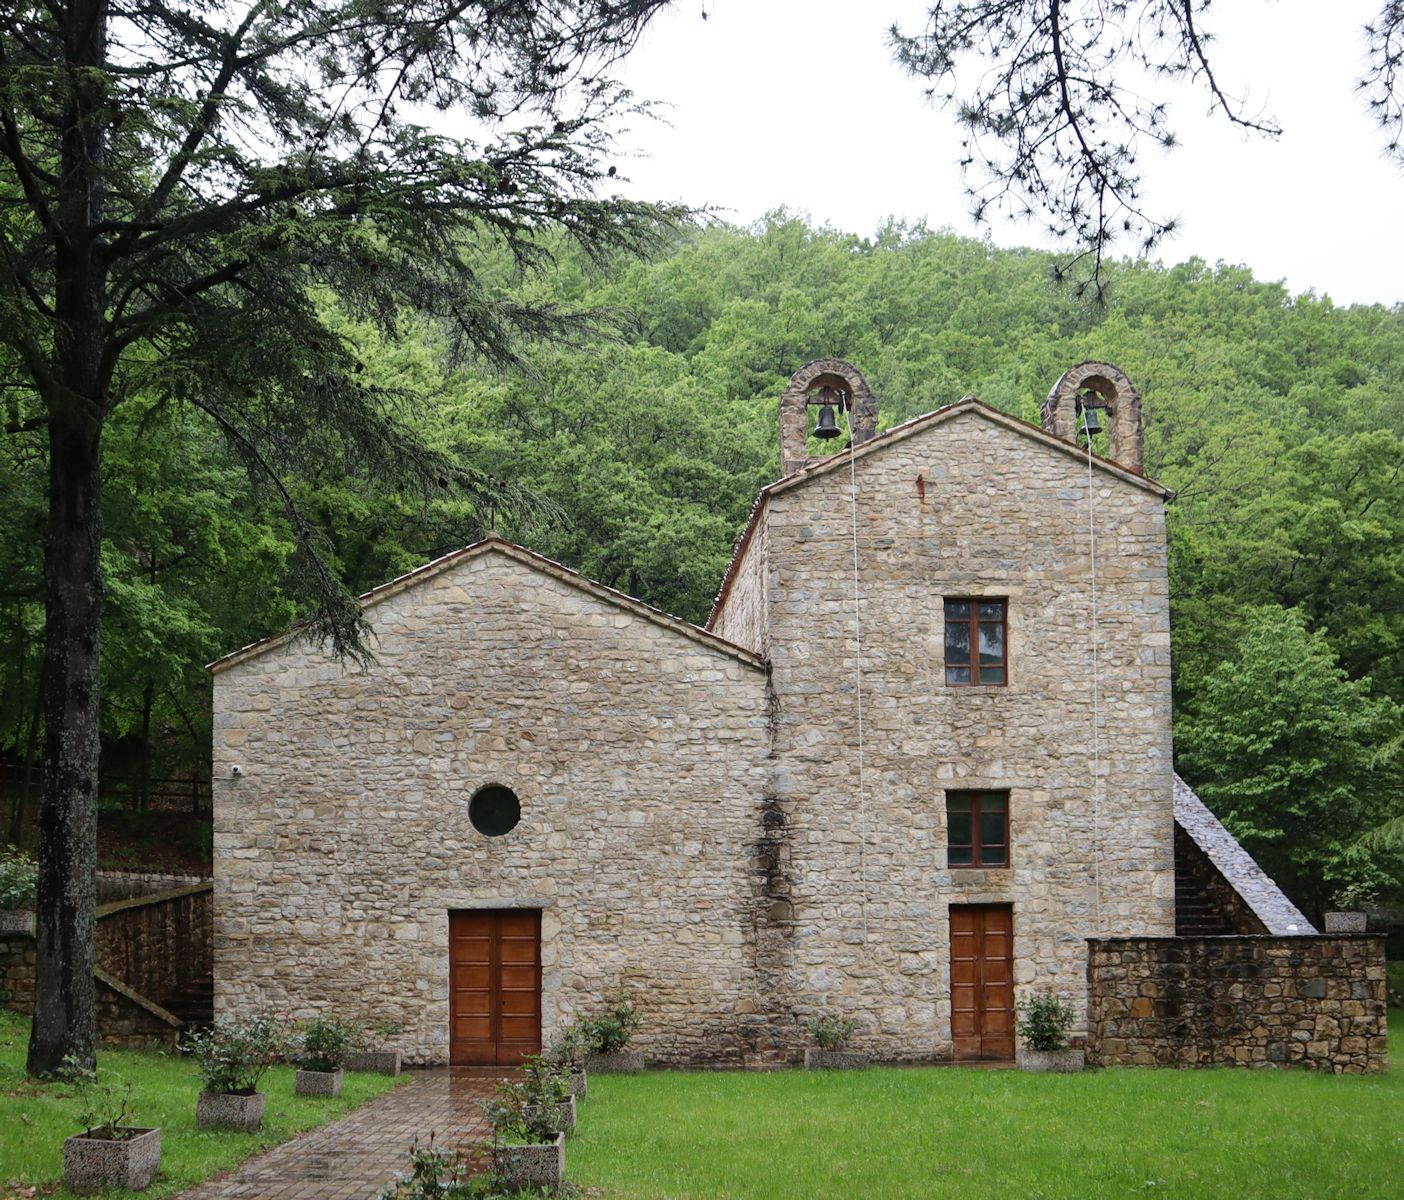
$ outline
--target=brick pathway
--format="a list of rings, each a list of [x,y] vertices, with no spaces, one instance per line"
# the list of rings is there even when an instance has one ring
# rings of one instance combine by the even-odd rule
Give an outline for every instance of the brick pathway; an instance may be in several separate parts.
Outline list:
[[[437,1147],[468,1152],[481,1148],[491,1135],[481,1105],[503,1073],[495,1070],[445,1069],[410,1073],[411,1081],[324,1127],[302,1134],[246,1162],[237,1170],[182,1193],[178,1200],[370,1200],[407,1166],[407,1150],[417,1136],[424,1143],[433,1130]]]

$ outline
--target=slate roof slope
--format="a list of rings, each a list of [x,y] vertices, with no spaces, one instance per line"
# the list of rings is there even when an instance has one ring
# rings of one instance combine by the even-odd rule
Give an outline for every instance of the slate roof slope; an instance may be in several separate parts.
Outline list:
[[[1203,851],[1223,877],[1264,924],[1269,934],[1283,936],[1317,934],[1315,928],[1253,859],[1184,781],[1176,774],[1174,778],[1174,814],[1176,822]]]

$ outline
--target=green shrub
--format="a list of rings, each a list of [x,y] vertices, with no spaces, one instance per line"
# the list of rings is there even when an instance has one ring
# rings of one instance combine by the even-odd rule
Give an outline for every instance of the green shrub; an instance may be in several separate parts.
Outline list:
[[[836,1015],[827,1014],[806,1023],[806,1027],[820,1048],[827,1051],[839,1051],[847,1044],[856,1028],[856,1020],[842,1018]]]
[[[194,1059],[205,1092],[228,1094],[252,1094],[266,1071],[283,1057],[287,1048],[286,1030],[281,1024],[267,1017],[254,1017],[240,1021],[220,1020],[209,1028],[187,1036],[181,1048]]]
[[[545,1050],[543,1057],[556,1071],[566,1073],[582,1069],[585,1056],[589,1052],[591,1043],[587,1023],[580,1020],[576,1020],[567,1025]]]
[[[559,1131],[559,1115],[557,1107],[567,1099],[568,1089],[565,1077],[540,1055],[533,1055],[523,1060],[521,1081],[499,1083],[492,1098],[483,1105],[497,1142],[509,1144],[547,1144],[554,1141]]]
[[[572,1188],[560,1191],[537,1189],[507,1192],[491,1175],[477,1173],[471,1161],[459,1152],[451,1153],[434,1147],[434,1136],[431,1132],[429,1143],[421,1147],[417,1141],[410,1150],[410,1169],[397,1176],[395,1180],[381,1195],[380,1200],[532,1200],[537,1197],[546,1200],[576,1195]]]
[[[1040,993],[1020,1001],[1017,1007],[1019,1012],[1018,1031],[1031,1050],[1046,1052],[1056,1052],[1067,1048],[1067,1034],[1077,1016],[1073,1008],[1051,993]]]
[[[611,1054],[620,1052],[627,1047],[640,1023],[641,1019],[626,993],[620,992],[611,1000],[608,1008],[598,1017],[581,1021],[581,1025],[588,1052],[592,1054]]]
[[[129,1140],[137,1135],[138,1130],[132,1123],[136,1111],[132,1099],[132,1085],[118,1076],[107,1073],[100,1078],[96,1071],[85,1068],[73,1056],[64,1059],[64,1076],[77,1092],[81,1100],[80,1120],[85,1127],[85,1137],[120,1141]]]
[[[35,890],[37,883],[37,867],[33,859],[14,846],[0,849],[0,910],[29,909],[35,906]]]
[[[362,1036],[359,1026],[353,1022],[334,1016],[322,1015],[304,1022],[300,1027],[294,1043],[294,1056],[297,1063],[305,1071],[334,1072],[343,1068],[347,1059]]]

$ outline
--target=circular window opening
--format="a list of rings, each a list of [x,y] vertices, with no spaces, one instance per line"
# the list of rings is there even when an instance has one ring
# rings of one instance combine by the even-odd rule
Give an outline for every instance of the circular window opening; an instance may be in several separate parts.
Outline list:
[[[521,812],[519,800],[515,793],[505,786],[493,784],[481,788],[472,796],[469,806],[469,820],[477,831],[488,837],[498,837],[510,832],[520,822]]]

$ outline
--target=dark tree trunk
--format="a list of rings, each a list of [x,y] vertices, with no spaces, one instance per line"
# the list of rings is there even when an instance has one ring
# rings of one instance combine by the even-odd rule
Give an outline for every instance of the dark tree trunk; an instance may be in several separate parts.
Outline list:
[[[46,615],[44,765],[39,818],[35,1009],[26,1067],[31,1075],[62,1073],[68,1059],[89,1070],[95,1065],[95,885],[97,788],[99,755],[99,631],[102,599],[100,477],[100,429],[87,422],[75,426],[55,417],[50,431],[50,508],[45,558]]]
[[[95,876],[99,750],[100,628],[103,586],[100,557],[102,534],[100,448],[112,367],[108,355],[103,247],[95,230],[104,212],[104,130],[107,0],[73,0],[60,15],[68,67],[55,211],[54,258],[55,276],[52,378],[43,395],[49,419],[49,508],[45,547],[46,642],[45,647],[44,766],[39,815],[35,1006],[26,1067],[31,1075],[53,1075],[75,1067],[92,1070],[96,1063],[95,964]]]
[[[17,846],[21,845],[24,818],[27,812],[32,790],[37,744],[38,731],[40,726],[44,694],[44,672],[41,664],[33,709],[30,718],[22,769],[22,780],[10,819],[9,838],[10,844]]]

